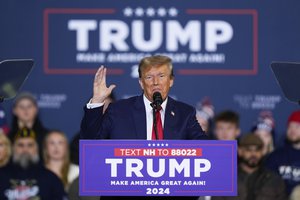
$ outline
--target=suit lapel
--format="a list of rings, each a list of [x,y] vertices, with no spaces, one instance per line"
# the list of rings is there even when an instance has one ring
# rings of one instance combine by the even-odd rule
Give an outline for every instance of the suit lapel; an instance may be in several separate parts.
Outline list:
[[[168,100],[165,113],[164,130],[164,139],[173,139],[175,138],[176,130],[176,125],[178,118],[176,114],[176,113],[178,114],[175,106],[175,102],[172,98],[168,97]]]
[[[137,97],[135,102],[134,104],[134,108],[132,111],[134,121],[136,132],[136,139],[147,139],[147,134],[146,117],[146,113],[142,95],[141,95]]]

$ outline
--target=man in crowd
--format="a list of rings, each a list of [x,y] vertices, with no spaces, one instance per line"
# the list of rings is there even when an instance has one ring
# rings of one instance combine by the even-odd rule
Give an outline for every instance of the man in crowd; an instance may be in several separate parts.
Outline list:
[[[66,199],[66,197],[62,183],[55,174],[44,168],[39,162],[38,146],[35,137],[36,137],[34,131],[26,128],[24,128],[17,132],[13,146],[13,153],[12,162],[3,168],[0,169],[0,199],[3,200],[7,199],[11,200],[28,199],[56,200],[62,200]]]
[[[215,121],[214,136],[219,140],[235,140],[239,137],[240,133],[239,122],[239,115],[232,111],[228,110],[220,113],[215,117]]]
[[[287,134],[286,138],[288,143],[282,148],[276,150],[267,158],[266,163],[268,167],[276,172],[281,175],[281,176],[285,181],[287,188],[287,193],[290,194],[294,187],[300,184],[300,110],[294,112],[289,116],[288,121]]]
[[[285,188],[284,181],[278,175],[271,171],[267,169],[262,165],[263,151],[263,141],[256,135],[251,133],[242,137],[239,143],[238,153],[239,157],[238,178],[238,196],[234,197],[212,197],[212,200],[286,200]]]

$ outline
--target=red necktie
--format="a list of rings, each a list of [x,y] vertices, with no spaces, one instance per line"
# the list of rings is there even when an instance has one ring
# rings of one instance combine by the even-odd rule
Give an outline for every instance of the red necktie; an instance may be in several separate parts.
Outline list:
[[[157,128],[157,132],[158,138],[156,138],[154,127],[154,122],[153,120],[152,135],[152,140],[162,140],[163,138],[163,130],[161,117],[160,112],[161,108],[160,108],[155,112],[156,120]]]

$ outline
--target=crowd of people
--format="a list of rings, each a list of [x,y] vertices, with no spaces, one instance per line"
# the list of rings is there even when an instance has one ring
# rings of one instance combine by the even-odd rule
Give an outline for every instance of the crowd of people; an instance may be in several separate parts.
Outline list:
[[[242,134],[239,123],[239,116],[236,112],[228,110],[218,113],[215,117],[212,103],[205,98],[197,107],[197,119],[202,126],[210,135],[213,139],[220,140],[238,140],[238,196],[234,197],[204,197],[201,199],[208,199],[217,200],[221,199],[232,200],[282,200],[286,199],[295,200],[300,200],[300,111],[296,111],[291,114],[288,119],[284,146],[276,148],[274,143],[275,133],[275,123],[271,111],[262,111],[259,115],[255,125],[251,128],[249,132]]]
[[[14,101],[12,112],[13,116],[11,126],[8,126],[4,112],[0,108],[0,199],[47,199],[51,200],[72,199],[99,199],[99,197],[79,197],[78,192],[79,177],[78,154],[79,134],[76,134],[70,144],[65,134],[59,130],[53,130],[45,128],[38,114],[38,105],[33,95],[29,93],[21,93]],[[215,114],[214,107],[210,99],[206,96],[196,107],[196,118],[203,129],[212,139],[221,140],[238,140],[238,197],[199,197],[199,199],[222,199],[261,200],[266,199],[279,200],[283,199],[300,200],[300,111],[293,112],[287,120],[286,138],[285,145],[279,148],[274,144],[275,130],[275,122],[270,111],[262,111],[259,115],[255,125],[249,128],[249,132],[243,134],[240,128],[238,113],[228,110]],[[106,103],[113,102],[115,97],[111,96]]]

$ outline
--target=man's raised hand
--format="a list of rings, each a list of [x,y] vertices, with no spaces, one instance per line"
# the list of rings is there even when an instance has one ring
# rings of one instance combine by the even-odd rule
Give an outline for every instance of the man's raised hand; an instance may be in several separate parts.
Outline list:
[[[104,100],[110,95],[112,91],[116,86],[117,85],[111,85],[108,87],[107,88],[106,81],[106,75],[107,69],[103,66],[101,66],[97,71],[95,75],[93,86],[93,95],[91,103],[104,103]]]

